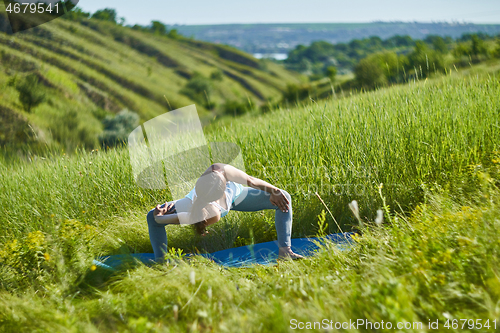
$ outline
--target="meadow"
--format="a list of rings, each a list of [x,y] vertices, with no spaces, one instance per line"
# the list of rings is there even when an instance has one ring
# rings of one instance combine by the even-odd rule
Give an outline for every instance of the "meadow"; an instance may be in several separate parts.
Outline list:
[[[326,219],[328,233],[340,231],[316,194],[322,198],[343,231],[359,231],[354,248],[342,252],[330,243],[310,259],[242,269],[225,269],[202,258],[182,260],[182,252],[211,251],[276,239],[271,212],[232,213],[211,228],[209,236],[199,237],[189,228],[168,228],[171,263],[152,267],[139,266],[108,276],[92,265],[92,258],[105,253],[151,252],[144,215],[156,204],[172,199],[167,191],[144,190],[135,186],[126,149],[80,151],[70,156],[56,154],[27,163],[0,163],[0,245],[0,327],[5,331],[101,332],[106,331],[141,332],[211,331],[292,332],[291,322],[321,322],[324,318],[337,322],[362,319],[378,322],[424,323],[401,331],[427,332],[429,322],[439,321],[439,332],[477,330],[477,322],[458,328],[452,325],[461,319],[479,319],[490,326],[486,331],[495,331],[500,323],[499,227],[500,131],[499,72],[470,72],[466,75],[456,72],[443,76],[357,95],[301,104],[271,111],[262,115],[248,114],[204,128],[208,142],[233,142],[241,147],[247,173],[286,189],[293,197],[294,216],[293,237],[321,235],[321,220]],[[357,221],[347,206],[353,200],[359,201],[361,222]],[[380,226],[373,222],[378,209],[383,209],[385,222]],[[376,330],[362,326],[344,331],[359,332]]]

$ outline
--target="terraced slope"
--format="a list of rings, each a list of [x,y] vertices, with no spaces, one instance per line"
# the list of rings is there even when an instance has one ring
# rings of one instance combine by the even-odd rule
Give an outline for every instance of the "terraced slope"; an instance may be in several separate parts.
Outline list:
[[[0,32],[0,114],[1,126],[0,145],[26,144],[31,142],[77,144],[95,145],[97,135],[102,129],[100,120],[106,115],[115,113],[125,108],[138,113],[142,122],[170,110],[195,103],[203,120],[213,119],[227,101],[250,101],[257,105],[279,98],[287,83],[298,82],[298,76],[273,63],[260,61],[245,53],[229,47],[180,37],[175,39],[141,32],[107,22],[88,20],[80,23],[59,19],[31,30],[11,36]],[[19,94],[15,87],[17,82],[33,72],[38,78],[47,96],[46,101],[27,113],[19,101]],[[189,80],[200,75],[211,88],[200,97],[190,95],[183,90]],[[209,78],[213,72],[221,73],[218,80]]]

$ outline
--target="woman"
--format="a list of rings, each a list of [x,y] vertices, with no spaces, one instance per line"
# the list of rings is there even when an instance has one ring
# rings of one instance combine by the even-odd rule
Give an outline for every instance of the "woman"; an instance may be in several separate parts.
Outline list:
[[[156,260],[161,262],[167,249],[167,238],[165,228],[165,224],[192,224],[200,235],[206,234],[206,227],[217,222],[231,210],[242,211],[257,211],[265,209],[275,209],[275,226],[277,231],[280,259],[286,258],[297,259],[304,257],[291,251],[292,208],[290,194],[262,180],[248,175],[244,172],[228,164],[216,163],[207,168],[197,181],[194,189],[181,199],[166,203],[162,205],[158,205],[147,214],[148,229]],[[244,187],[240,184],[245,184],[250,187]]]

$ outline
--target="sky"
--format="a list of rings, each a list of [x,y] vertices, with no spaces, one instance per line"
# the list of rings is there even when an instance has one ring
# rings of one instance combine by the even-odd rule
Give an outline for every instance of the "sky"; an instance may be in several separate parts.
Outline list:
[[[119,17],[124,17],[127,24],[135,24],[148,25],[153,19],[169,25],[178,24],[217,24],[240,23],[335,23],[389,21],[450,22],[493,23],[500,24],[500,0],[415,0],[411,1],[403,0],[345,0],[341,1],[327,0],[254,0],[250,1],[236,0],[182,0],[178,1],[160,0],[131,1],[126,0],[80,0],[78,6],[89,13],[105,7],[114,8],[117,12]]]

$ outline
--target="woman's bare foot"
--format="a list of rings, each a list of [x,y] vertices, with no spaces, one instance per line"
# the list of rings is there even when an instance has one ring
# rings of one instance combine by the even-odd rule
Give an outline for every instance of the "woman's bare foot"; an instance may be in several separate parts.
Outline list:
[[[281,247],[280,246],[279,251],[278,259],[283,259],[281,260],[288,259],[304,259],[304,257],[298,254],[294,253],[291,249],[291,247]]]

